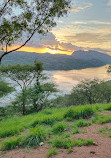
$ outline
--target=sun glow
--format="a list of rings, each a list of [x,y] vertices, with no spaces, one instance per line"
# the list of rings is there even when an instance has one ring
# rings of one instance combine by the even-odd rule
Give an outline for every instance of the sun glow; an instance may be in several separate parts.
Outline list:
[[[74,52],[70,50],[65,51],[61,49],[62,50],[58,50],[45,47],[43,48],[31,47],[25,46],[18,50],[19,51],[23,51],[33,53],[31,52],[40,53],[44,53],[57,54],[65,54],[70,55]],[[14,46],[12,46],[7,50],[9,51],[17,48],[18,47],[20,46],[18,45]]]

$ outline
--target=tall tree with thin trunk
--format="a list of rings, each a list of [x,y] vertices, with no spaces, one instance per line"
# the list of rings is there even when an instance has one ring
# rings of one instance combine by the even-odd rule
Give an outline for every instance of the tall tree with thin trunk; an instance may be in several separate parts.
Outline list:
[[[2,66],[0,68],[0,75],[3,75],[9,78],[18,84],[18,85],[21,89],[22,95],[22,114],[25,115],[26,108],[25,110],[26,104],[26,93],[27,89],[36,78],[41,78],[42,74],[42,72],[43,68],[42,63],[35,61],[35,64],[33,65],[18,65],[20,64],[16,65]]]

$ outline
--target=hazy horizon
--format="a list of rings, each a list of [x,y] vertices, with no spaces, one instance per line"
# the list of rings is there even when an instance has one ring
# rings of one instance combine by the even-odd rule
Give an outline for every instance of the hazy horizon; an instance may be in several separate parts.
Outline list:
[[[64,54],[71,55],[74,51],[81,50],[94,50],[99,51],[103,53],[111,54],[111,17],[110,19],[111,11],[111,0],[104,0],[100,1],[94,0],[90,0],[90,2],[87,0],[72,0],[71,7],[68,12],[67,16],[65,16],[59,19],[56,18],[57,26],[52,29],[48,34],[43,37],[43,36],[36,34],[34,36],[30,42],[25,46],[18,51],[22,51],[31,52],[43,53],[60,54]],[[9,48],[9,50],[15,48],[21,44],[21,41],[19,41]],[[25,40],[25,35],[23,35],[22,42]]]

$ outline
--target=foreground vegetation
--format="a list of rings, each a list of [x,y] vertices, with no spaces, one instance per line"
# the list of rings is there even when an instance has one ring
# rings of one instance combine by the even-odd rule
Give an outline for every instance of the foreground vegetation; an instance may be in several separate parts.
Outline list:
[[[95,104],[93,105],[86,105],[82,106],[65,108],[51,109],[45,109],[38,113],[34,113],[29,115],[23,116],[12,116],[4,118],[0,123],[0,150],[9,150],[17,148],[30,147],[36,147],[41,145],[41,143],[45,143],[47,142],[51,148],[46,157],[50,157],[50,155],[54,154],[52,153],[57,154],[58,152],[56,148],[63,148],[68,149],[69,152],[73,146],[77,146],[90,145],[94,144],[94,140],[90,139],[82,139],[80,138],[74,139],[70,137],[71,135],[82,132],[81,127],[84,127],[89,126],[93,123],[102,124],[109,122],[111,122],[111,114],[106,115],[102,113],[100,113],[100,111],[111,110],[111,104]],[[101,133],[106,131],[108,129],[104,129],[100,130]],[[109,128],[108,131],[110,130]]]

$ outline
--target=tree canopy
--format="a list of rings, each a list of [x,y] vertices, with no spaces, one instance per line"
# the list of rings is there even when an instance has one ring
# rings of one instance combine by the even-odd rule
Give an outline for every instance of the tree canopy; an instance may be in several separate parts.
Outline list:
[[[3,74],[4,76],[9,78],[18,84],[18,85],[21,89],[22,95],[22,106],[23,114],[25,114],[25,110],[26,98],[26,91],[27,89],[31,84],[34,80],[35,78],[38,82],[42,76],[41,71],[42,73],[43,67],[42,63],[35,61],[35,64],[33,65],[9,65],[5,67],[6,66],[1,66],[0,69],[0,73],[1,77]]]
[[[4,56],[14,51],[16,51],[20,49],[21,47],[25,46],[28,42],[33,36],[36,32],[40,34],[43,34],[47,32],[53,27],[56,25],[55,18],[56,17],[60,17],[67,13],[68,8],[70,4],[70,0],[33,0],[29,1],[25,0],[1,0],[0,3],[0,42],[2,53],[0,57],[0,63]],[[8,48],[20,39],[24,37],[22,36],[25,36],[25,40],[21,45],[16,48],[9,51]]]

